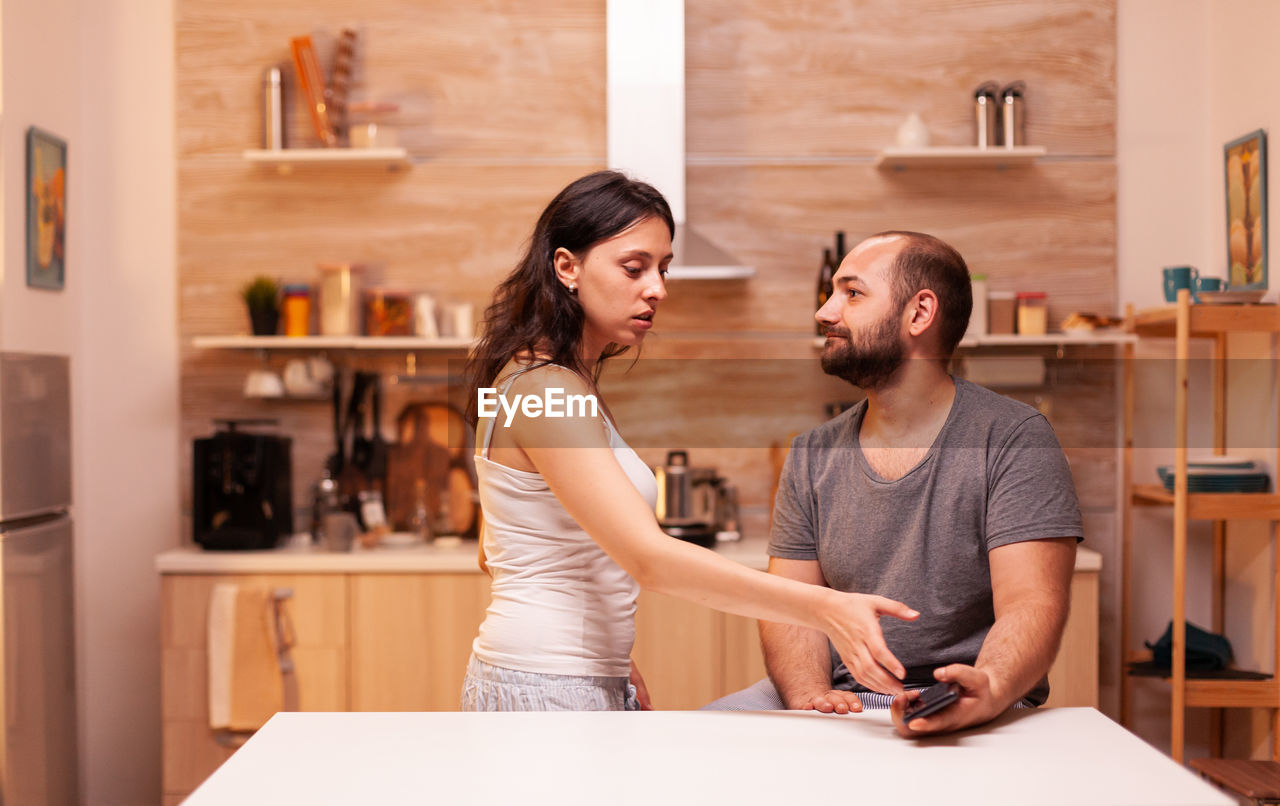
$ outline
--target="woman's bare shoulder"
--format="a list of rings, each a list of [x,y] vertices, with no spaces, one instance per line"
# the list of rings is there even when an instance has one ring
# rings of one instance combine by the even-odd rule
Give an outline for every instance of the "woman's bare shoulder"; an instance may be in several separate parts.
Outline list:
[[[591,385],[577,373],[566,367],[556,364],[537,362],[524,362],[513,360],[504,367],[494,387],[500,388],[509,381],[511,381],[506,394],[542,394],[552,389],[562,390],[566,394],[589,394],[593,392]]]

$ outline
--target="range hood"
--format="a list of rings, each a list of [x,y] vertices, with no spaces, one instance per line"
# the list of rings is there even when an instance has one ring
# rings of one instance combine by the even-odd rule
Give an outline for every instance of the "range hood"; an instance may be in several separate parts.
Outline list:
[[[685,57],[684,0],[607,0],[606,40],[607,48],[607,166],[649,183],[663,193],[669,203],[677,226],[669,279],[729,279],[755,276],[754,267],[746,266],[697,232],[686,220],[685,173]]]

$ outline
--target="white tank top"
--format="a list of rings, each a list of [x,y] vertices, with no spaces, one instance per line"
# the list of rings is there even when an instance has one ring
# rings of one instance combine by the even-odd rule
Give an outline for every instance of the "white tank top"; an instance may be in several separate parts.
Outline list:
[[[628,677],[630,669],[630,654],[634,641],[634,616],[639,586],[592,539],[562,507],[539,473],[509,468],[487,458],[496,419],[488,426],[476,466],[485,527],[484,544],[486,561],[492,575],[492,600],[473,646],[474,655],[485,663],[514,670],[551,674]],[[657,486],[653,473],[622,439],[605,416],[609,444],[619,464],[652,509],[656,502]],[[499,391],[505,392],[522,370],[512,375]]]

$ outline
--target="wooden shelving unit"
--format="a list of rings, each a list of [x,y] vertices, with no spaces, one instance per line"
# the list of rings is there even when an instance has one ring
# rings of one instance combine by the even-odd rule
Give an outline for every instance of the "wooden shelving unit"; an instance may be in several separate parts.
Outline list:
[[[1121,670],[1121,723],[1130,724],[1132,696],[1128,662],[1141,659],[1141,653],[1130,653],[1132,511],[1134,506],[1171,506],[1173,513],[1173,647],[1171,672],[1167,675],[1171,692],[1171,754],[1176,761],[1184,761],[1186,708],[1213,708],[1211,745],[1220,753],[1222,708],[1268,708],[1272,713],[1273,757],[1280,761],[1280,686],[1274,670],[1280,670],[1280,590],[1275,591],[1277,605],[1272,621],[1276,636],[1272,673],[1263,679],[1192,678],[1187,675],[1185,640],[1188,524],[1192,519],[1213,521],[1212,631],[1224,633],[1224,604],[1226,523],[1235,520],[1269,520],[1275,544],[1273,578],[1280,584],[1280,495],[1269,493],[1188,493],[1189,354],[1191,338],[1213,339],[1213,440],[1215,456],[1224,454],[1226,443],[1226,382],[1227,334],[1239,332],[1280,333],[1280,308],[1270,305],[1191,305],[1189,292],[1183,289],[1176,305],[1126,315],[1137,338],[1173,338],[1175,342],[1175,483],[1173,493],[1156,484],[1133,484],[1133,462],[1135,394],[1133,371],[1134,343],[1124,344],[1124,435],[1123,484],[1121,644],[1126,668]],[[1278,446],[1272,473],[1280,472],[1280,450]]]

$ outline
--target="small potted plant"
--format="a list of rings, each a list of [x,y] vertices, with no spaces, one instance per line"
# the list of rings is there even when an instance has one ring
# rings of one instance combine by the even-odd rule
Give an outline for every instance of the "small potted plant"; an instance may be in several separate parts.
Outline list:
[[[253,335],[258,336],[276,335],[280,317],[279,284],[266,276],[259,276],[242,288],[241,295],[247,306]]]

